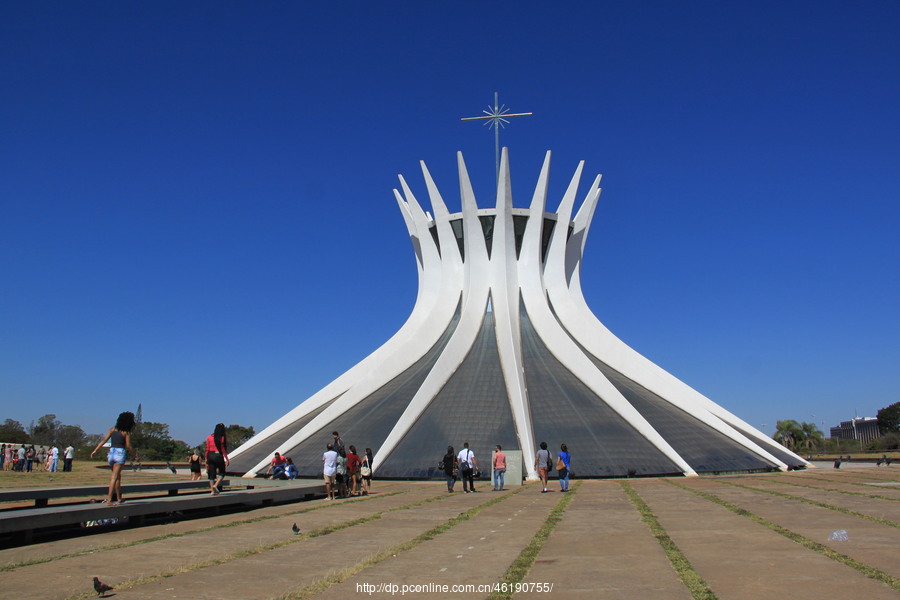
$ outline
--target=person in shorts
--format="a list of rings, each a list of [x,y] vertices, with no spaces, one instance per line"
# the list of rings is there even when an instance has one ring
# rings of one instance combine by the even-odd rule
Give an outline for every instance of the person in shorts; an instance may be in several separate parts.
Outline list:
[[[207,472],[210,485],[211,495],[219,495],[221,490],[221,486],[229,460],[227,453],[227,447],[226,430],[223,423],[220,423],[215,426],[213,434],[208,436],[206,442],[206,454]]]
[[[124,412],[119,415],[115,426],[109,430],[105,436],[91,453],[91,458],[109,440],[110,446],[107,459],[111,469],[111,477],[107,497],[104,502],[108,505],[115,505],[124,501],[121,492],[121,476],[127,453],[132,450],[130,440],[135,421],[134,413]]]
[[[323,455],[323,473],[326,489],[327,496],[329,500],[334,500],[334,495],[335,478],[337,471],[337,463],[338,453],[335,451],[332,443],[328,443],[326,452]]]

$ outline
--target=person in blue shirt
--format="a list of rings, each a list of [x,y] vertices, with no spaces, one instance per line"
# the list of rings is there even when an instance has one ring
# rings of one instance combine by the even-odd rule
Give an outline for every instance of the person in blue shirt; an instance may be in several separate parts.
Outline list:
[[[299,476],[299,472],[297,468],[294,464],[291,458],[287,458],[287,463],[284,472],[288,479],[292,480],[297,478]]]
[[[567,448],[566,444],[561,444],[561,449],[557,461],[557,468],[561,492],[567,492],[569,489],[569,471],[571,456]]]

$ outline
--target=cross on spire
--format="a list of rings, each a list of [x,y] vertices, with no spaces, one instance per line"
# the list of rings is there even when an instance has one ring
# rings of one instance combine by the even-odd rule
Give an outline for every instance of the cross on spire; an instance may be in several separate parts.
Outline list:
[[[495,132],[496,177],[499,182],[500,147],[499,138],[499,129],[509,123],[508,118],[526,116],[533,116],[532,112],[522,113],[510,113],[508,108],[504,105],[499,105],[498,96],[498,92],[494,93],[494,103],[493,108],[489,105],[487,110],[483,110],[484,116],[461,118],[461,121],[483,121],[489,128],[493,128]]]

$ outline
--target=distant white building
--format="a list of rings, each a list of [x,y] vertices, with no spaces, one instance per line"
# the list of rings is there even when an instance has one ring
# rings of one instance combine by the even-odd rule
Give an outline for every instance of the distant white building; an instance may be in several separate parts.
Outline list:
[[[866,444],[880,437],[880,431],[878,425],[877,419],[868,417],[861,418],[857,417],[848,421],[841,422],[839,426],[830,428],[830,437],[838,439],[854,439]]]
[[[374,449],[374,473],[380,477],[427,477],[436,473],[436,463],[449,444],[459,448],[467,441],[485,471],[494,446],[523,451],[528,477],[535,478],[532,456],[542,440],[555,452],[565,442],[573,456],[572,470],[580,476],[662,475],[783,469],[806,462],[631,349],[608,330],[589,310],[580,287],[582,253],[600,193],[600,175],[595,178],[574,218],[573,213],[583,166],[580,162],[556,213],[546,211],[550,156],[548,152],[529,208],[513,208],[507,149],[502,152],[495,208],[478,208],[461,153],[457,157],[463,212],[451,214],[423,162],[422,169],[432,210],[427,213],[401,176],[402,193],[393,190],[412,242],[419,273],[418,299],[405,325],[380,348],[232,453],[230,470],[251,475],[265,469],[275,451],[291,457],[304,476],[321,473],[321,455],[336,430],[347,445]]]

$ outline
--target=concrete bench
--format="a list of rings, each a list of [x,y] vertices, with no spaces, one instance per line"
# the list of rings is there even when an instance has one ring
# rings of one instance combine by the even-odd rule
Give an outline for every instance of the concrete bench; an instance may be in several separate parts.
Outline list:
[[[0,502],[10,502],[34,499],[36,507],[46,507],[49,499],[54,498],[94,496],[105,496],[108,491],[108,485],[103,485],[68,487],[48,487],[8,490],[0,491]],[[209,482],[205,480],[199,481],[154,482],[126,484],[121,485],[123,495],[126,499],[130,496],[158,492],[167,492],[169,496],[177,495],[180,490],[209,490]],[[230,485],[230,480],[223,480],[223,486]]]
[[[129,500],[119,505],[110,506],[100,503],[84,503],[46,507],[0,511],[0,535],[20,535],[20,543],[30,543],[34,530],[65,527],[92,521],[128,518],[129,525],[141,525],[147,516],[162,515],[191,510],[208,510],[215,515],[224,507],[240,505],[247,506],[260,506],[304,500],[325,494],[325,483],[304,483],[294,485],[230,491],[225,491],[218,495],[198,494]]]

